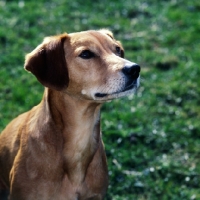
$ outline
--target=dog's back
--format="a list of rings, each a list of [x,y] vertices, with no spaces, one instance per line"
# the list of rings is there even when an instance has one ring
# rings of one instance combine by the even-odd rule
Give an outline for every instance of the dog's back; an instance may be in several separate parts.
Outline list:
[[[23,113],[25,114],[20,115],[8,124],[7,126],[0,135],[0,179],[2,183],[1,185],[0,183],[0,189],[2,184],[2,188],[9,188],[9,181],[10,171],[11,171],[14,160],[18,152],[20,145],[21,134],[23,133],[22,130],[24,126],[24,122],[22,125],[21,123],[27,120],[24,119],[27,118],[28,113]]]

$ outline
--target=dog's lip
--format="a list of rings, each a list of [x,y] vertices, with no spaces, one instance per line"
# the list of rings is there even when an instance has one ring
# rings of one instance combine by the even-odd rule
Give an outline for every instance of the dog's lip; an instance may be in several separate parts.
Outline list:
[[[131,90],[135,88],[137,88],[137,84],[134,80],[130,85],[126,86],[123,90],[111,93],[112,94],[106,93],[97,93],[96,92],[95,97],[99,98],[103,98],[107,96],[113,95],[125,92],[129,90]]]

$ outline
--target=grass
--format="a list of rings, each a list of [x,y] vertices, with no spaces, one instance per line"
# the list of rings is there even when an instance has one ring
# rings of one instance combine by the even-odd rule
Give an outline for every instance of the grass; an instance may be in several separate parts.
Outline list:
[[[73,32],[90,29],[108,28],[114,32],[116,38],[123,42],[126,58],[141,65],[141,86],[136,96],[131,96],[105,104],[102,110],[102,129],[108,160],[110,180],[110,184],[106,198],[108,200],[196,200],[200,199],[200,86],[200,52],[199,48],[200,40],[199,34],[200,30],[200,3],[196,0],[160,0],[139,1],[123,0],[112,1],[98,0],[93,3],[89,0],[81,1],[62,0],[58,1],[48,0],[34,1],[0,0],[0,7],[0,112],[0,131],[4,128],[9,121],[19,114],[29,109],[41,100],[43,88],[31,74],[26,73],[23,69],[24,55],[29,52],[39,44],[45,36],[66,32]]]

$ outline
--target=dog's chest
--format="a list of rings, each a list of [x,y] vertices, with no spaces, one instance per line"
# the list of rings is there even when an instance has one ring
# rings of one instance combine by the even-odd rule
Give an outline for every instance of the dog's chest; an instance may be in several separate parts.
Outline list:
[[[66,175],[63,180],[61,189],[59,193],[59,194],[56,195],[57,197],[60,196],[60,200],[68,199],[71,200],[78,200],[97,199],[102,199],[105,193],[105,192],[107,185],[100,185],[101,183],[96,178],[96,184],[92,185],[89,183],[87,181],[87,177],[86,180],[80,183],[71,183]]]

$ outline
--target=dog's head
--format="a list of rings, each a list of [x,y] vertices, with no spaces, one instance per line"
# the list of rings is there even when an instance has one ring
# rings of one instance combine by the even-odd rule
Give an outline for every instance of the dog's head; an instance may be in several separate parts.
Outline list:
[[[124,59],[124,51],[120,42],[115,40],[112,33],[107,30],[102,30],[98,31],[87,31],[75,33],[58,35],[59,36],[48,37],[44,39],[43,43],[39,45],[36,49],[26,56],[25,69],[33,73],[43,85],[52,89],[61,91],[73,96],[83,99],[86,99],[100,102],[101,101],[106,101],[130,94],[136,90],[139,85],[139,78],[140,66],[134,63]]]

